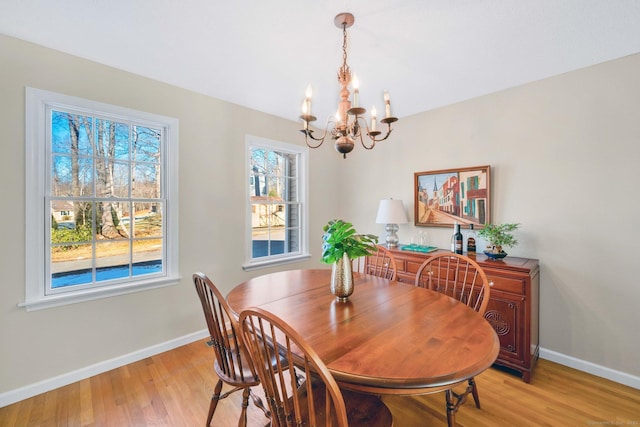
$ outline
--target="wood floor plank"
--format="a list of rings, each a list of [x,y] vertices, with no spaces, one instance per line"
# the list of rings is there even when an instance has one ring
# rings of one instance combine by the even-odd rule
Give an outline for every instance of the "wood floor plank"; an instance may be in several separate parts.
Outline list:
[[[190,427],[204,424],[216,378],[213,368],[213,350],[199,341],[5,407],[0,409],[0,427],[36,427],[81,426],[92,427],[153,426]],[[599,425],[640,426],[640,391],[551,362],[540,359],[529,385],[512,374],[493,368],[476,377],[483,409],[477,409],[471,399],[457,412],[456,421],[460,427],[567,426],[595,426]],[[437,394],[413,397],[399,396],[382,397],[393,413],[395,427],[447,426],[444,393]],[[240,413],[241,393],[235,393],[219,403],[213,422],[214,426],[236,426]],[[251,403],[248,409],[248,426],[266,426],[268,422],[263,413]],[[258,388],[253,391],[260,396],[262,391]]]

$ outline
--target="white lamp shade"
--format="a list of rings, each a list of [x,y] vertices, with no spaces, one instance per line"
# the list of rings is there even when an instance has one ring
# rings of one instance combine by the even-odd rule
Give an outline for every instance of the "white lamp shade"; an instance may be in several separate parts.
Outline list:
[[[388,199],[380,201],[376,219],[376,223],[383,224],[400,224],[407,223],[408,219],[403,206],[402,200]]]

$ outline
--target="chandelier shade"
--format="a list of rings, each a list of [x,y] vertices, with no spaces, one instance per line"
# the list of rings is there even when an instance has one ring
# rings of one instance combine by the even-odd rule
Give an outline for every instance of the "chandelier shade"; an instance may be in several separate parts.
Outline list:
[[[343,62],[337,73],[338,81],[340,85],[340,98],[335,116],[330,116],[322,136],[318,137],[314,136],[314,131],[310,128],[310,124],[318,119],[312,113],[311,107],[312,91],[311,85],[307,86],[300,119],[304,122],[301,131],[305,136],[305,142],[309,148],[319,148],[329,134],[335,142],[335,149],[346,159],[346,155],[352,151],[358,140],[365,149],[373,149],[376,143],[387,139],[393,130],[391,124],[399,120],[391,115],[391,107],[389,93],[385,89],[383,97],[385,108],[385,117],[381,119],[379,123],[386,125],[385,134],[378,130],[377,112],[374,105],[371,111],[370,128],[365,117],[366,109],[359,105],[359,82],[356,75],[352,73],[347,63],[347,31],[355,22],[354,15],[345,12],[337,15],[334,19],[335,26],[343,30]],[[349,85],[353,91],[352,97],[349,89]]]

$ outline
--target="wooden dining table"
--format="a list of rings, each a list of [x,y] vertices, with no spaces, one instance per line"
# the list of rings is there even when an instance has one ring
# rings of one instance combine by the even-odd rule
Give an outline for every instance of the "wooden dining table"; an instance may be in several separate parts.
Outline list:
[[[236,314],[249,307],[260,307],[277,315],[299,332],[320,356],[341,387],[377,394],[411,395],[437,392],[463,382],[479,374],[491,366],[498,356],[499,341],[495,331],[481,315],[458,301],[443,294],[365,274],[354,273],[355,290],[346,302],[338,301],[330,291],[331,271],[326,269],[308,269],[277,272],[256,277],[238,285],[227,295],[227,303]]]

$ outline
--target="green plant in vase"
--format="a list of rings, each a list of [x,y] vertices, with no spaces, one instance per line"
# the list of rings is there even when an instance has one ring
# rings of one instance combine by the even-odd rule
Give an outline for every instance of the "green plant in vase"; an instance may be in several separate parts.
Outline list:
[[[488,224],[478,231],[478,235],[487,241],[489,245],[485,251],[486,255],[492,258],[503,257],[507,255],[503,250],[503,247],[514,247],[518,242],[512,233],[512,232],[519,228],[520,224],[518,223],[507,223],[503,224]]]
[[[352,224],[339,219],[335,219],[328,222],[323,228],[322,256],[321,261],[327,264],[332,264],[331,291],[341,301],[346,301],[353,292],[353,279],[352,260],[360,257],[369,255],[373,252],[378,240],[377,236],[369,234],[358,234]]]
[[[323,228],[324,233],[322,247],[323,251],[322,258],[322,263],[332,264],[339,260],[345,254],[352,260],[364,256],[370,255],[378,240],[377,236],[369,234],[358,234],[351,223],[339,219],[335,219],[328,222]]]

